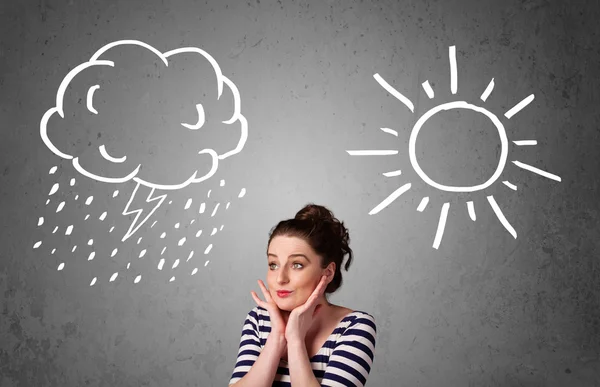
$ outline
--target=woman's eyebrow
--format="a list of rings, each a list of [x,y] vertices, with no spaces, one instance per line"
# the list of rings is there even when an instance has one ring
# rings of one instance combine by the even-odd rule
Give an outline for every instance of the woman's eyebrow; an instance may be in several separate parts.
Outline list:
[[[310,260],[305,254],[299,253],[295,253],[297,254],[292,254],[287,258],[292,258],[299,257],[303,258],[310,262]],[[266,255],[273,257],[278,258],[276,254],[270,253],[269,253]]]

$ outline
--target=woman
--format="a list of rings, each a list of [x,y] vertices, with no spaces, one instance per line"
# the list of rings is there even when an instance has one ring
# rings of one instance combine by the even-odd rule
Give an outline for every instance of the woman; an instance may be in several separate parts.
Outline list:
[[[346,272],[352,259],[348,230],[323,206],[308,204],[296,214],[295,218],[282,221],[271,230],[267,251],[267,289],[262,281],[257,280],[266,301],[261,300],[253,290],[251,294],[257,305],[247,315],[243,326],[236,364],[229,385],[241,387],[297,386],[364,386],[374,359],[376,336],[376,325],[372,315],[329,303],[325,294],[335,292],[342,284],[341,264],[345,254],[349,256],[345,266]]]

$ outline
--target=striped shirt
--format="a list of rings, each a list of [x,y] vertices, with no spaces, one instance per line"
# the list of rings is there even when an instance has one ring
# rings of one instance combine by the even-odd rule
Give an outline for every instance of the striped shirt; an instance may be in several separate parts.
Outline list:
[[[376,339],[376,325],[373,315],[360,311],[353,311],[344,317],[338,324],[316,355],[310,358],[313,373],[318,381],[323,386],[334,386],[363,387],[366,383],[374,358]],[[256,306],[247,315],[243,326],[235,368],[229,383],[230,385],[238,381],[247,374],[258,357],[265,344],[271,329],[268,311],[262,307]],[[281,358],[272,386],[284,386],[291,387],[288,362]]]

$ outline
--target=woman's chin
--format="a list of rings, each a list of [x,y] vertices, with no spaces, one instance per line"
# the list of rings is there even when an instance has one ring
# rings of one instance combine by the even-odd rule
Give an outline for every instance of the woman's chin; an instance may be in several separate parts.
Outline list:
[[[295,307],[296,306],[290,303],[289,303],[278,301],[276,303],[278,307],[281,311],[284,311],[291,312]]]

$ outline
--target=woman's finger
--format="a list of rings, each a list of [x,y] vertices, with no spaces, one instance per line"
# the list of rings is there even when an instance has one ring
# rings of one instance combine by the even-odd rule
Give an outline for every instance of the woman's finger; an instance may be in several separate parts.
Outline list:
[[[319,296],[324,293],[328,284],[327,281],[327,277],[323,275],[322,280],[317,288],[318,288],[317,294]]]
[[[264,307],[263,302],[257,295],[254,291],[251,291],[251,295],[254,300],[259,306]]]
[[[324,290],[326,286],[326,277],[322,276],[320,281],[316,288],[314,290],[311,295],[303,306],[302,311],[303,312],[310,310],[310,309],[316,305],[321,294],[324,293]]]
[[[267,303],[269,303],[273,300],[272,299],[269,292],[262,281],[263,280],[259,280],[257,281]]]
[[[319,283],[312,293],[311,296],[312,301],[316,301],[324,291],[326,286],[326,277],[322,276],[320,281]]]

